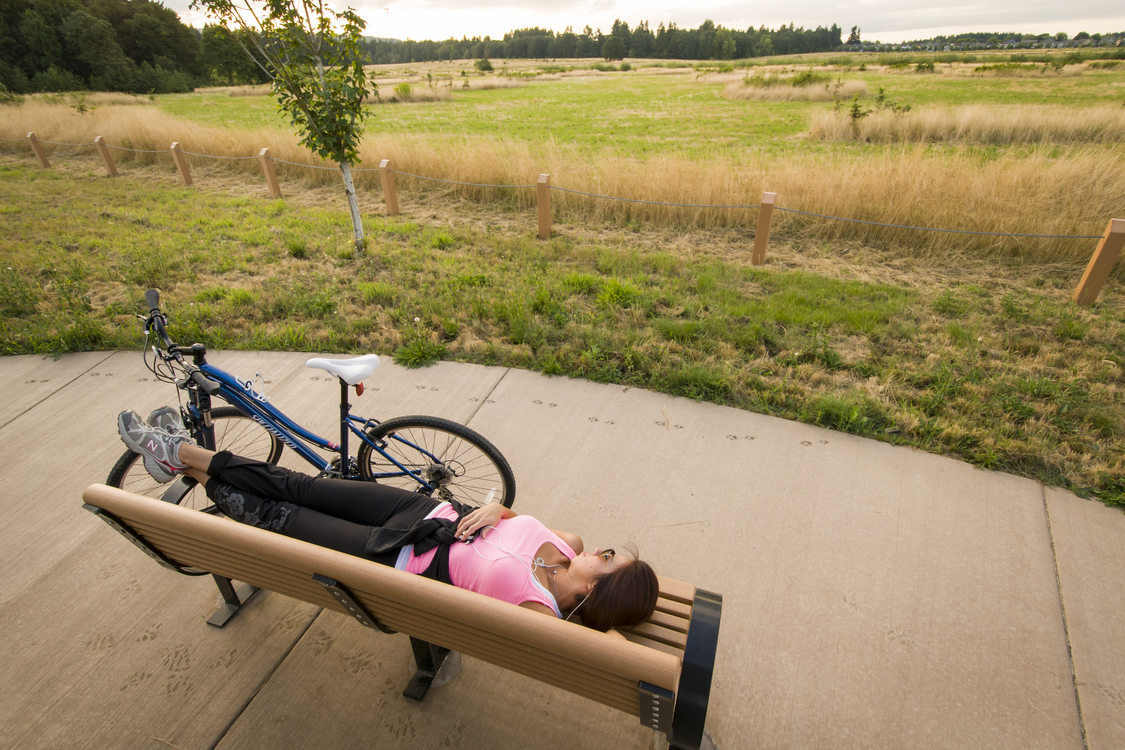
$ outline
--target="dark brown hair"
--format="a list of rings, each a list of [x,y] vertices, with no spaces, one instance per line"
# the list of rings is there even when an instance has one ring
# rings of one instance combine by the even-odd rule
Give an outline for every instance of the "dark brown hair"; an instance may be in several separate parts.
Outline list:
[[[597,581],[592,591],[577,611],[584,625],[603,632],[610,628],[634,626],[646,621],[654,612],[659,592],[659,583],[653,568],[647,563],[637,558],[626,564],[620,565]]]

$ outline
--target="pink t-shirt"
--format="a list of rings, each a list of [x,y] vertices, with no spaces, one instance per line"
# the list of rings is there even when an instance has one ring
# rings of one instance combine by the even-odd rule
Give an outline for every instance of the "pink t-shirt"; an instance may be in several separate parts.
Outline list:
[[[528,515],[499,520],[492,528],[486,530],[471,544],[458,543],[451,545],[449,560],[452,583],[459,587],[515,604],[531,601],[542,604],[561,616],[558,606],[553,596],[535,577],[531,563],[544,542],[553,545],[570,560],[576,555],[572,548],[535,518]],[[432,550],[420,556],[414,556],[412,546],[402,549],[396,568],[419,575],[428,567],[437,550]],[[456,520],[457,514],[449,504],[444,503],[428,516]]]

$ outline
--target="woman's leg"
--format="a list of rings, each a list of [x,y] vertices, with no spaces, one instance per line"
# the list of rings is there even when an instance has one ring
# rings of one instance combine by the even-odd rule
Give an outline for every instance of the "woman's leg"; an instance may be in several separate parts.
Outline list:
[[[366,553],[367,544],[373,530],[371,526],[355,523],[287,502],[273,500],[236,487],[217,478],[204,476],[207,495],[227,516],[237,521],[275,532],[320,546],[363,557],[390,566],[395,566],[398,550],[378,555]]]
[[[369,526],[383,526],[391,519],[406,514],[423,518],[437,506],[438,502],[426,496],[389,486],[366,482],[310,476],[262,462],[235,456],[227,452],[215,453],[195,445],[184,444],[180,449],[179,457],[193,477],[207,484],[198,474],[214,478],[241,490],[276,501],[290,503],[358,524]]]

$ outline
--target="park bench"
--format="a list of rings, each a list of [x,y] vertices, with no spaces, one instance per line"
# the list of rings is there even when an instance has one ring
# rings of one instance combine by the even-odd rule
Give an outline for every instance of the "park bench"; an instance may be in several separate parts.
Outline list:
[[[666,734],[671,748],[700,748],[715,658],[722,596],[662,577],[657,610],[647,623],[623,631],[624,639],[356,557],[202,512],[103,485],[92,485],[83,493],[84,508],[95,513],[165,567],[187,575],[212,575],[226,602],[208,622],[221,627],[260,588],[351,615],[367,627],[409,635],[418,669],[403,695],[421,701],[442,663],[451,651],[477,658],[639,717],[643,725]]]

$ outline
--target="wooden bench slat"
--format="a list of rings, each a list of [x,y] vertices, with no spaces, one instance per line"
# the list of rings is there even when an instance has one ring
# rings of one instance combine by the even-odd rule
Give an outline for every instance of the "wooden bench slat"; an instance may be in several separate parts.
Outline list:
[[[694,585],[684,582],[660,576],[658,576],[659,585],[661,596],[673,600],[690,605],[694,600],[696,589]]]
[[[692,611],[691,605],[676,601],[664,598],[659,598],[656,607],[656,611],[665,613],[671,616],[680,618],[686,620],[690,620]]]
[[[686,645],[687,634],[661,627],[650,623],[645,623],[630,629],[630,632],[649,639],[665,643],[678,648],[682,651]]]
[[[690,621],[690,617],[684,617],[675,615],[657,610],[649,619],[647,622],[667,629],[686,634]]]
[[[663,652],[678,658],[682,658],[684,649],[682,648],[634,634],[631,632],[625,633],[625,637],[630,641],[649,648]]]

